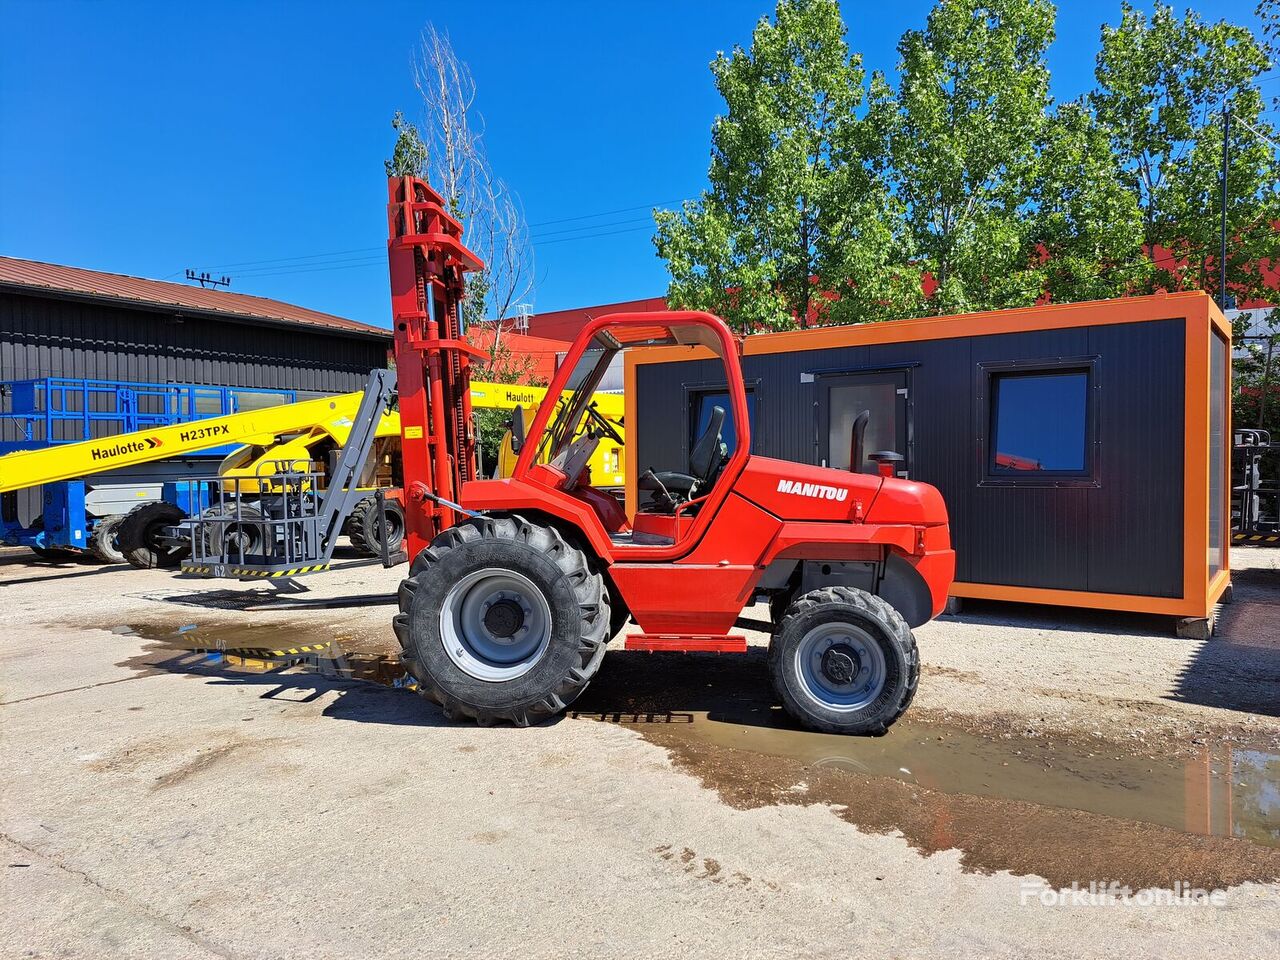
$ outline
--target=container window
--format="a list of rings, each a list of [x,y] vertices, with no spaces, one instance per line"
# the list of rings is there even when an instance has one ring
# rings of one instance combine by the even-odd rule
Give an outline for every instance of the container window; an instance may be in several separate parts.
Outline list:
[[[1004,479],[1089,476],[1090,471],[1089,438],[1089,372],[1086,368],[1067,370],[1002,372],[991,374],[989,393],[990,409],[988,471],[991,476]]]

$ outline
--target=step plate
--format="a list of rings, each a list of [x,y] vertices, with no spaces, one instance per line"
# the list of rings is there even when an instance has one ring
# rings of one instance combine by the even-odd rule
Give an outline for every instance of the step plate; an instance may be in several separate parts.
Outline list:
[[[747,649],[747,641],[745,635],[738,634],[722,635],[639,634],[626,637],[625,650],[695,652],[745,653]]]

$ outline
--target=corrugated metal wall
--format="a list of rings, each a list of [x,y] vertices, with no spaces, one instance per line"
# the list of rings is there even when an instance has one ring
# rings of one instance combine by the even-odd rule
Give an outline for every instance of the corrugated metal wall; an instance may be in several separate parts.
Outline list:
[[[363,387],[371,369],[386,366],[388,343],[371,338],[334,335],[318,329],[227,322],[188,315],[179,322],[172,314],[78,301],[0,292],[0,381],[52,376],[165,383],[170,382],[253,388],[291,389],[317,395],[349,392]],[[18,513],[24,523],[40,512],[40,488],[18,492]],[[2,416],[9,404],[0,397],[0,440],[20,440],[19,424]]]
[[[1184,324],[1180,318],[1163,321],[748,356],[743,359],[744,378],[755,384],[756,408],[752,452],[805,463],[818,463],[818,387],[800,376],[909,365],[912,478],[931,483],[942,491],[950,515],[959,581],[1164,597],[1182,596],[1183,462]],[[1097,486],[984,485],[979,430],[985,411],[976,397],[978,365],[992,362],[1095,356],[1094,377],[1096,392]],[[637,469],[686,469],[690,388],[723,380],[723,369],[717,361],[641,365],[637,371]]]
[[[349,392],[363,385],[371,368],[386,366],[387,344],[367,338],[337,336],[300,326],[288,328],[211,320],[188,316],[179,322],[171,314],[0,292],[0,380],[51,376],[295,389],[323,393]]]

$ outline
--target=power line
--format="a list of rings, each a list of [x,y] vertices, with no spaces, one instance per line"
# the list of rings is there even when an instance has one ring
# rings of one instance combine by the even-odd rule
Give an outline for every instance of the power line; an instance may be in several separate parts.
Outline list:
[[[1274,148],[1280,150],[1280,145],[1275,140],[1259,131],[1249,123],[1240,117],[1235,115],[1234,120],[1243,125],[1256,136],[1268,143]]]
[[[687,198],[661,201],[589,215],[576,216],[557,220],[545,221],[528,225],[532,229],[538,227],[595,218],[605,216],[611,216],[617,214],[656,207],[674,203],[683,203]]]
[[[289,270],[297,268],[317,269],[331,267],[335,267],[347,264],[386,262],[386,258],[385,254],[345,258],[317,263],[296,263],[262,267],[237,272],[238,277],[249,277],[273,274],[280,270]]]
[[[380,266],[385,269],[386,263],[385,257],[375,257],[362,260],[357,260],[344,264],[333,264],[306,266],[267,271],[249,275],[246,279],[260,279],[270,277],[310,273],[334,271],[365,267]],[[242,273],[241,278],[246,278]]]
[[[552,231],[547,231],[537,235],[531,235],[531,240],[536,241],[546,237],[586,230],[604,229],[610,227],[635,224],[643,222],[648,223],[654,222],[648,217],[632,218],[606,223],[585,225],[578,227],[570,227]]]
[[[256,279],[341,270],[356,269],[363,267],[385,266],[385,255],[365,257],[355,257],[318,264],[295,263],[249,271],[241,271],[236,276],[241,279]],[[651,230],[653,225],[646,223],[642,225],[616,230],[601,231],[578,235],[561,237],[545,240],[532,239],[531,242],[537,247],[567,242],[589,240]]]
[[[306,266],[305,261],[321,260],[331,257],[341,257],[353,254],[382,253],[385,249],[383,245],[275,258],[269,258],[214,264],[213,269],[248,268],[265,265],[289,265]],[[531,232],[537,228],[596,219],[676,203],[683,203],[683,199],[652,202],[630,207],[538,222],[527,225]],[[631,221],[619,221],[609,224],[588,224],[581,227],[546,232],[546,236],[568,233],[576,229],[587,230],[630,222],[639,222],[637,218]],[[337,263],[348,261],[333,261]]]
[[[292,261],[313,259],[357,253],[369,253],[381,247],[365,247],[347,250],[288,257],[254,260],[219,264],[213,265],[219,269],[250,266],[261,264],[283,263]]]
[[[535,241],[536,245],[544,246],[559,243],[590,239],[651,230],[651,226],[642,226],[596,234],[572,237],[567,237],[545,241],[539,244]]]

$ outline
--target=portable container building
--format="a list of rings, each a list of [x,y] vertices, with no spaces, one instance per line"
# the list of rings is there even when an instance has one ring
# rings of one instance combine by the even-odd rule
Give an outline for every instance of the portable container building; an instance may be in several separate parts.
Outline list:
[[[1230,326],[1207,294],[1193,292],[756,335],[743,342],[753,452],[766,456],[875,472],[873,463],[850,464],[851,430],[860,411],[870,410],[863,450],[899,452],[898,473],[939,487],[948,506],[958,565],[953,596],[1171,615],[1185,620],[1179,628],[1191,636],[1206,629],[1214,605],[1229,590]],[[725,386],[691,348],[668,348],[628,360],[627,493],[629,510],[637,503],[636,476],[647,468],[684,470],[692,444],[717,404],[725,405]],[[723,439],[734,444],[733,424],[727,421]]]

